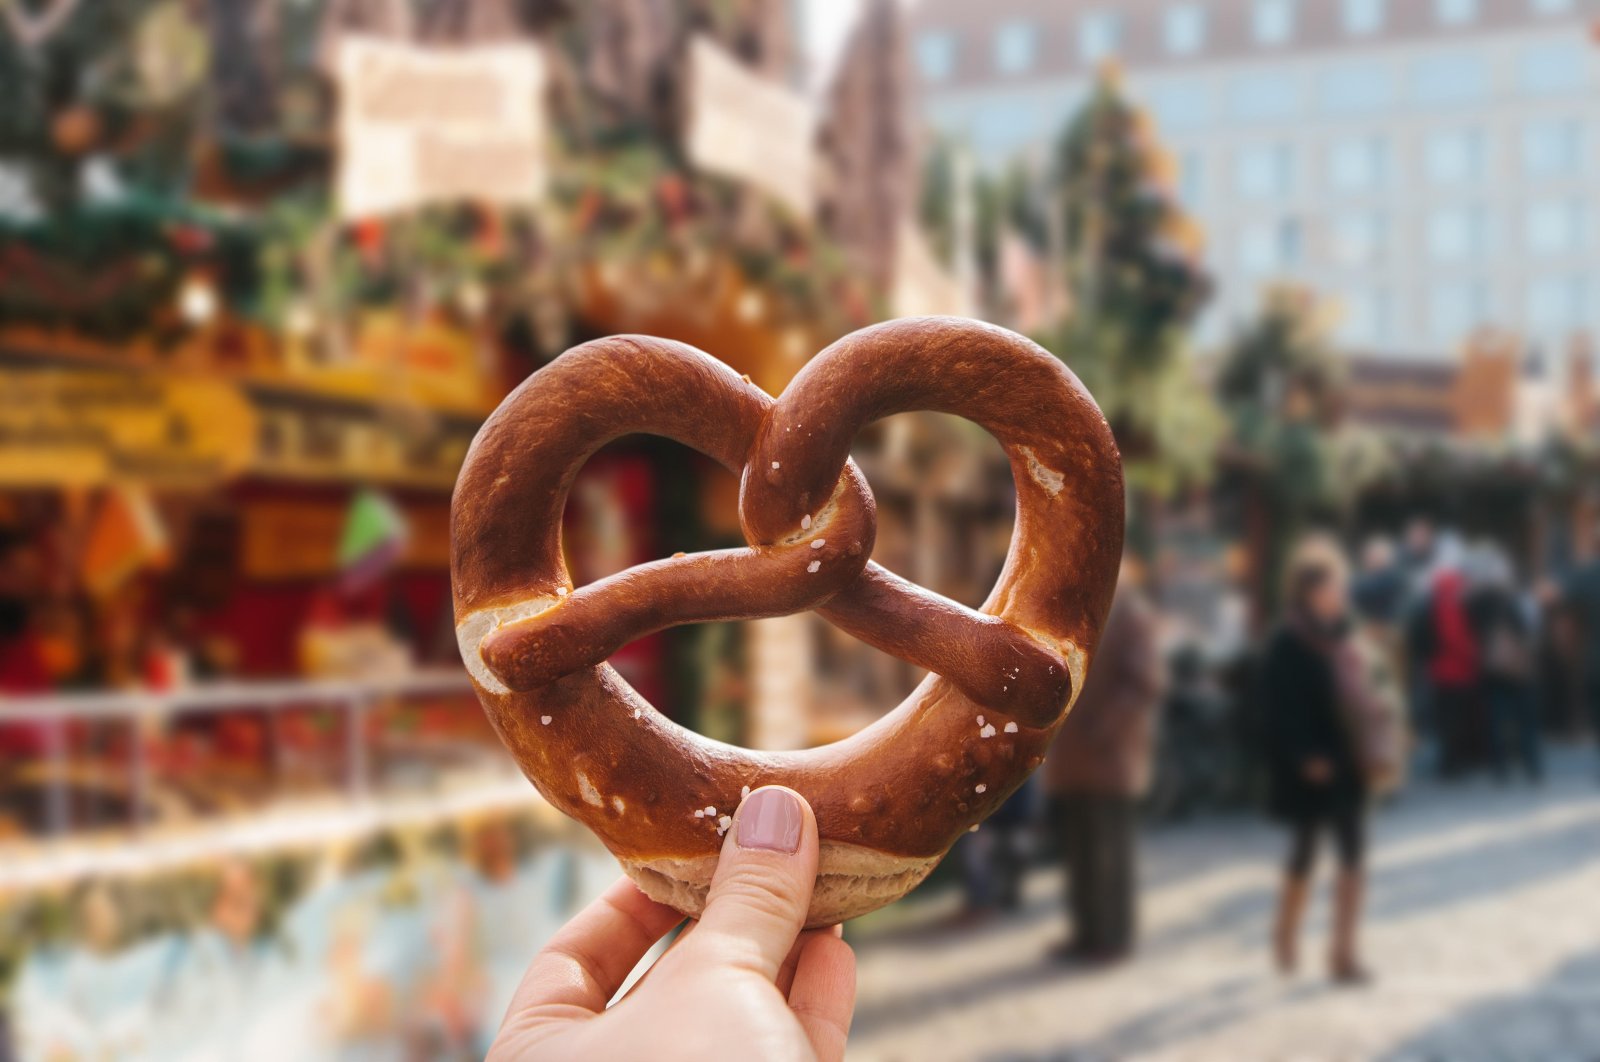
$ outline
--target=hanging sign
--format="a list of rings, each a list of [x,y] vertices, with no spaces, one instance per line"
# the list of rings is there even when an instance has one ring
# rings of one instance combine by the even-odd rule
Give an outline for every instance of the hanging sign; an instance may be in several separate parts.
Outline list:
[[[0,370],[0,487],[96,486],[119,483],[180,487],[212,485],[247,467],[254,450],[256,417],[247,398],[223,381],[137,373]]]
[[[544,94],[546,73],[542,55],[532,43],[511,43],[440,48],[347,35],[339,40],[337,66],[340,95],[338,193],[341,214],[350,220],[386,214],[434,202],[468,199],[504,204],[531,204],[543,196],[546,177]]]
[[[691,42],[689,110],[686,138],[688,155],[700,168],[752,183],[775,196],[801,217],[809,218],[813,210],[814,120],[812,109],[798,92],[755,73],[718,45],[702,36]]]

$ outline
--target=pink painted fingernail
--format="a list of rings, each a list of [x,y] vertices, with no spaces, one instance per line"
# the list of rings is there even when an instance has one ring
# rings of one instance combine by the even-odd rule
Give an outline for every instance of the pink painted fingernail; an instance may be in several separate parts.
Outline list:
[[[778,788],[765,788],[752,793],[738,811],[737,841],[740,847],[762,849],[792,853],[796,851],[800,843],[803,820],[803,811],[797,798],[789,791]]]

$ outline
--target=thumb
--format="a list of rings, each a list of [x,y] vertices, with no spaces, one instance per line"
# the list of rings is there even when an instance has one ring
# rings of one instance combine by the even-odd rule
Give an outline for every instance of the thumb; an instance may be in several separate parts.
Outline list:
[[[774,786],[756,790],[742,802],[726,838],[700,921],[685,946],[715,962],[745,967],[768,980],[774,980],[806,920],[815,881],[818,859],[818,837],[814,814],[804,798],[790,789]]]

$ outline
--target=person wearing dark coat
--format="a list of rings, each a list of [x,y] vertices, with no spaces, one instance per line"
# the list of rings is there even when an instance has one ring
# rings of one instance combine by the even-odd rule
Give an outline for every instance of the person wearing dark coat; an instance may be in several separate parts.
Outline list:
[[[1360,662],[1350,641],[1345,570],[1336,552],[1304,551],[1292,564],[1287,581],[1289,598],[1284,621],[1269,638],[1261,669],[1271,813],[1290,828],[1291,842],[1280,892],[1274,931],[1274,947],[1279,970],[1290,974],[1297,965],[1298,938],[1320,835],[1331,832],[1339,856],[1329,974],[1340,983],[1364,982],[1368,976],[1358,959],[1357,936],[1364,884],[1368,784],[1344,703],[1360,680]]]
[[[1487,707],[1490,761],[1497,778],[1506,779],[1513,761],[1535,782],[1542,779],[1541,739],[1536,691],[1536,650],[1535,633],[1528,609],[1515,591],[1509,563],[1497,550],[1484,552],[1476,584],[1467,595],[1466,610],[1481,652],[1482,695]]]
[[[1158,615],[1138,586],[1138,567],[1125,561],[1114,603],[1081,693],[1050,748],[1042,773],[1049,817],[1066,865],[1067,901],[1073,936],[1050,953],[1055,960],[1104,964],[1127,958],[1134,946],[1137,928],[1136,831],[1138,802],[1149,784],[1155,732],[1166,683],[1158,635]]]

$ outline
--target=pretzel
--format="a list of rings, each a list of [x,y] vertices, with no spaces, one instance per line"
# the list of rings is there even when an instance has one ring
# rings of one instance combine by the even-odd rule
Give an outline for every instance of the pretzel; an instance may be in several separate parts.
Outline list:
[[[645,893],[693,917],[700,912],[731,814],[749,790],[772,783],[793,787],[812,803],[821,839],[819,874],[807,924],[828,925],[896,900],[923,879],[961,835],[997,808],[1037,765],[1080,689],[1114,590],[1123,536],[1122,466],[1108,426],[1086,389],[1057,358],[1014,332],[963,318],[900,319],[851,333],[812,358],[777,400],[692,346],[645,336],[617,336],[576,346],[525,380],[484,423],[467,455],[452,500],[453,593],[459,648],[487,716],[530,780],[553,805],[592,828]],[[931,674],[891,713],[844,741],[802,751],[758,752],[714,742],[673,723],[635,692],[604,660],[632,639],[679,624],[783,615],[806,610]],[[1004,569],[980,612],[940,597],[869,561],[875,533],[875,501],[847,449],[864,424],[918,408],[956,414],[987,428],[1009,456],[1017,495],[1016,525]],[[563,561],[560,531],[568,490],[585,461],[605,443],[631,432],[661,435],[693,447],[741,477],[739,520],[749,546],[653,561],[575,589]]]

